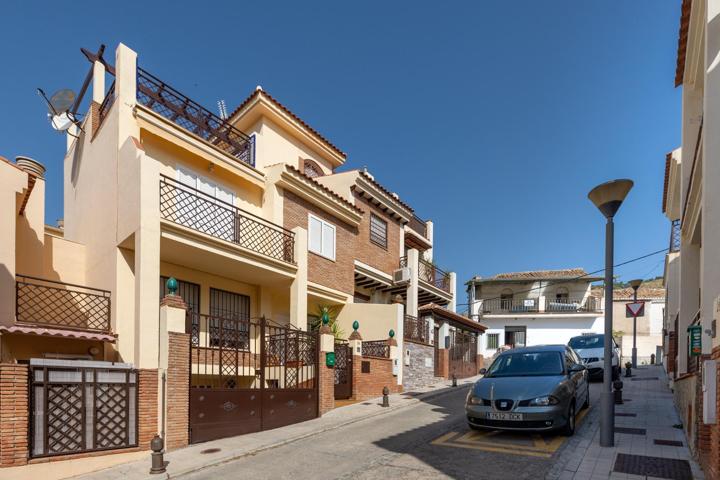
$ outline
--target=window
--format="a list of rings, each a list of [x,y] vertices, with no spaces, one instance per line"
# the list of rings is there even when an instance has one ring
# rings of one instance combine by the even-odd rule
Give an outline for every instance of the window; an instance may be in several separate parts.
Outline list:
[[[499,348],[499,335],[498,333],[494,333],[492,334],[488,334],[487,337],[487,349],[495,349]]]
[[[308,226],[308,249],[312,252],[335,261],[335,239],[336,233],[335,226],[309,213]]]
[[[302,159],[301,164],[302,170],[305,175],[311,178],[316,178],[324,175],[323,171],[317,163],[311,160],[307,159]]]
[[[386,221],[382,219],[378,216],[372,213],[371,212],[370,221],[370,240],[375,244],[383,248],[387,249],[387,229],[388,225]]]
[[[245,349],[249,348],[250,297],[236,293],[210,288],[210,321],[209,330],[211,346],[220,346],[224,348]]]
[[[517,347],[522,347],[527,345],[526,340],[526,326],[510,327],[505,326],[505,344],[514,348]]]

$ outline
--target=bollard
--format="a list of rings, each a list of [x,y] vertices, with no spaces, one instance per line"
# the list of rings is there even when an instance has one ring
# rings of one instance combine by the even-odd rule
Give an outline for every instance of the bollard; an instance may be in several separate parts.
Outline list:
[[[656,358],[655,354],[651,354],[650,363],[651,365],[655,365],[655,358]]]
[[[388,407],[390,406],[389,401],[389,389],[386,385],[382,391],[383,394],[382,407]]]
[[[622,391],[623,387],[623,383],[621,380],[617,380],[613,382],[614,396],[614,403],[617,404],[623,404]]]
[[[163,456],[163,451],[164,444],[163,440],[160,436],[156,434],[151,441],[150,444],[152,452],[151,455],[151,465],[150,474],[158,474],[166,472],[165,462]]]
[[[452,387],[457,387],[457,378],[455,374],[453,374],[452,377]]]

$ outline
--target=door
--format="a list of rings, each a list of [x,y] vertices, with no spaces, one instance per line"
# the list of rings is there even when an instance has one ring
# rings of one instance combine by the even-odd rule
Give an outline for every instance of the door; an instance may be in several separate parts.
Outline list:
[[[513,348],[518,347],[526,346],[526,326],[511,326],[513,327],[505,326],[505,344]]]
[[[334,395],[336,400],[347,399],[352,396],[352,372],[353,368],[352,361],[353,361],[352,350],[347,342],[335,342],[335,364],[334,373],[335,377],[334,388]]]

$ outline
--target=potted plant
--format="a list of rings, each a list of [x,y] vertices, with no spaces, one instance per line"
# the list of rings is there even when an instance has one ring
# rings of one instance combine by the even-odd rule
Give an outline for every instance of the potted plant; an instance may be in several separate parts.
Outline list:
[[[625,363],[625,371],[626,369],[625,376],[627,377],[631,377],[632,375],[631,371],[632,365],[632,363],[628,361],[628,362]]]
[[[318,305],[315,315],[311,315],[309,319],[311,321],[309,326],[311,331],[317,331],[322,324],[322,318],[326,313],[329,318],[329,324],[328,324],[332,331],[335,339],[340,340],[345,338],[345,333],[337,322],[337,317],[339,310],[336,306],[324,305]]]

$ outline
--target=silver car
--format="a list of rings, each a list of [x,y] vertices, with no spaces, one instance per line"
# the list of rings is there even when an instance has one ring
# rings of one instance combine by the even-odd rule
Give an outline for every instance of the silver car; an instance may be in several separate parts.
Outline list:
[[[507,430],[561,430],[564,435],[573,435],[575,428],[575,418],[579,408],[589,408],[589,385],[587,369],[573,349],[563,344],[517,348],[502,352],[487,370],[479,371],[485,376],[476,382],[466,398],[466,413],[470,428],[487,428]]]

